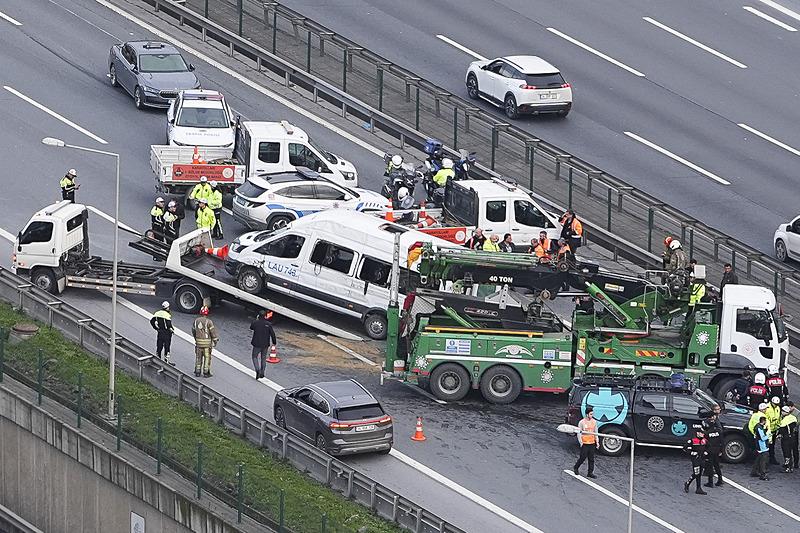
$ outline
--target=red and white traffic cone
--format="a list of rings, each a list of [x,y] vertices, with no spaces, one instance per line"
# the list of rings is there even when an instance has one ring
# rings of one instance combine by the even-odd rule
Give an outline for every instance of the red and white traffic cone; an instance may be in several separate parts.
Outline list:
[[[272,345],[270,349],[269,355],[267,360],[266,361],[267,363],[276,364],[281,362],[281,359],[277,357],[277,350],[276,345]]]
[[[423,430],[422,422],[422,418],[418,416],[417,419],[415,433],[411,438],[411,440],[418,441],[425,441],[426,439]]]
[[[224,245],[226,246],[220,247],[206,248],[205,250],[208,254],[223,260],[227,258],[228,254],[228,245]]]

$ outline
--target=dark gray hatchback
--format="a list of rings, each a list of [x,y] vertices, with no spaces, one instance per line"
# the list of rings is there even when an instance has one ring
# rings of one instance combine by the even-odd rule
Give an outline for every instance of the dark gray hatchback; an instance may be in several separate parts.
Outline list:
[[[277,393],[274,403],[274,416],[276,424],[312,442],[317,447],[333,455],[375,452],[389,453],[393,444],[393,425],[391,416],[387,415],[378,401],[368,390],[354,379],[341,381],[324,382],[282,390]]]

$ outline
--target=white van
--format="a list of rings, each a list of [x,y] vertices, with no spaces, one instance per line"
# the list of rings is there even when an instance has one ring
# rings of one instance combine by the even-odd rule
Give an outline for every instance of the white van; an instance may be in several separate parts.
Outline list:
[[[236,139],[233,157],[240,163],[248,167],[248,176],[256,176],[281,172],[295,171],[297,167],[306,167],[320,174],[330,180],[345,186],[358,186],[358,179],[356,169],[351,163],[319,147],[303,130],[292,125],[286,121],[269,122],[239,121],[236,128]]]
[[[237,277],[239,288],[255,295],[265,288],[277,291],[334,311],[359,318],[363,323],[367,334],[374,339],[385,339],[387,331],[386,311],[389,298],[389,284],[395,233],[401,233],[401,266],[405,267],[405,253],[416,242],[431,242],[440,246],[453,247],[451,243],[361,212],[341,210],[325,210],[296,220],[278,230],[249,233],[240,237],[230,245],[228,257],[225,264],[228,273]]]

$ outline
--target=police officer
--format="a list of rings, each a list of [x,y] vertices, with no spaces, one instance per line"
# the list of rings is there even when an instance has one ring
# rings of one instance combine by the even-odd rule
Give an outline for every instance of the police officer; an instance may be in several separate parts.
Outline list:
[[[161,305],[161,309],[154,313],[150,321],[151,326],[157,331],[156,356],[171,365],[176,365],[170,359],[171,340],[174,332],[174,328],[172,324],[170,309],[170,305],[168,301],[164,301]],[[162,357],[162,350],[165,355]]]
[[[216,223],[216,218],[213,211],[208,206],[208,200],[204,198],[198,201],[198,208],[196,212],[196,223],[198,229],[207,229],[213,232],[213,229]]]
[[[454,162],[449,158],[444,158],[442,161],[442,166],[432,178],[437,188],[443,188],[447,185],[447,181],[455,176],[455,171],[453,170]]]
[[[701,481],[703,465],[708,457],[707,444],[704,433],[702,429],[697,429],[696,436],[688,440],[684,447],[684,451],[690,455],[692,466],[692,475],[684,484],[684,491],[688,493],[691,484],[694,480],[696,483],[696,494],[706,495],[707,493],[700,487]]]
[[[203,199],[208,200],[211,193],[211,188],[209,184],[206,176],[201,176],[200,183],[196,184],[192,190],[190,194],[189,199],[197,203]]]
[[[766,401],[768,392],[766,386],[765,387],[766,378],[763,373],[760,372],[755,375],[753,384],[749,387],[745,399],[745,403],[753,409],[758,409],[758,406]]]
[[[781,419],[781,402],[780,398],[776,396],[771,398],[769,405],[765,412],[765,416],[767,417],[769,429],[771,434],[771,438],[769,444],[769,463],[773,465],[779,465],[775,455],[775,451],[776,439]]]
[[[164,198],[160,197],[157,197],[150,212],[151,220],[151,228],[154,240],[163,241],[164,233],[164,217],[163,219],[164,211]]]
[[[384,175],[389,177],[394,171],[398,171],[402,170],[403,158],[401,154],[394,154],[390,159],[387,165]]]
[[[223,235],[221,221],[223,202],[223,196],[222,192],[219,188],[215,179],[210,182],[211,191],[208,197],[208,207],[213,211],[216,221],[212,233],[212,237],[216,239],[222,239]]]
[[[706,474],[708,481],[705,485],[707,487],[713,487],[714,474],[717,473],[717,479],[716,486],[723,486],[723,480],[720,463],[720,459],[724,443],[723,440],[723,428],[716,412],[707,419],[703,421],[703,429],[705,433],[707,441],[707,450],[708,454],[705,469]]]
[[[788,388],[783,377],[780,374],[777,365],[771,364],[768,368],[768,375],[766,382],[768,397],[779,397],[783,405],[788,398]]]
[[[70,169],[60,181],[60,185],[62,197],[62,200],[67,200],[74,203],[75,201],[75,191],[81,186],[76,183],[77,173],[76,169]]]
[[[167,206],[167,211],[163,214],[164,238],[167,245],[171,245],[174,240],[178,238],[180,231],[180,218],[177,211],[177,203],[172,199]]]
[[[733,385],[731,391],[731,400],[737,404],[745,403],[745,399],[749,388],[751,384],[750,380],[751,376],[749,370],[744,370],[741,377],[736,380]]]
[[[793,413],[791,407],[787,405],[782,408],[782,417],[779,426],[779,434],[784,461],[784,472],[791,473],[798,464],[798,421],[796,417]]]

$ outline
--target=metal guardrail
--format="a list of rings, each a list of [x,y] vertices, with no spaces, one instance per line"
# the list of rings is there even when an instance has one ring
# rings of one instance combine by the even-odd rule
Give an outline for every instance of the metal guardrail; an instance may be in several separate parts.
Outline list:
[[[419,505],[355,470],[343,462],[291,435],[279,427],[228,398],[194,378],[152,356],[148,351],[125,338],[117,337],[117,364],[163,392],[192,405],[209,418],[261,448],[270,451],[320,482],[365,506],[378,515],[416,533],[465,533],[460,529],[447,522]],[[24,311],[29,316],[61,331],[63,335],[99,357],[107,357],[110,340],[110,329],[69,304],[34,286],[0,266],[0,298]]]
[[[185,5],[168,0],[140,0],[183,25],[199,31],[203,40],[220,44],[232,56],[239,54],[254,61],[257,69],[269,74],[314,102],[332,105],[343,117],[361,121],[368,131],[397,140],[400,147],[421,148],[426,138],[434,135],[447,143],[452,154],[459,147],[489,147],[489,167],[478,165],[478,177],[527,176],[528,186],[536,198],[555,210],[579,205],[588,239],[644,267],[661,264],[656,252],[664,235],[680,236],[690,256],[717,269],[708,268],[710,280],[719,280],[724,262],[732,263],[743,280],[771,287],[785,306],[800,317],[800,273],[643,192],[622,180],[513,125],[498,121],[496,116],[477,107],[279,3],[248,0],[186,0]],[[613,229],[624,226],[626,239],[614,233]],[[548,170],[547,177],[536,169]]]

